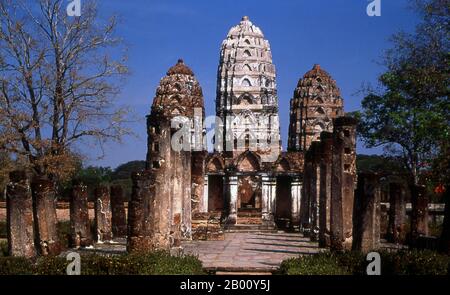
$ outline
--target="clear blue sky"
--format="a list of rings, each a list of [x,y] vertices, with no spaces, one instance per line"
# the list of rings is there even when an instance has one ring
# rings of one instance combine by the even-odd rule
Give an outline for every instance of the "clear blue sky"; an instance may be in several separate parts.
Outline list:
[[[159,80],[180,56],[192,68],[203,89],[207,115],[214,115],[216,82],[220,46],[230,27],[238,24],[243,15],[248,15],[253,23],[261,28],[271,45],[274,63],[276,67],[283,147],[286,148],[289,118],[289,103],[299,78],[317,62],[333,76],[341,90],[347,112],[359,109],[362,95],[357,93],[363,83],[377,84],[377,77],[385,69],[378,63],[384,50],[390,47],[389,37],[400,30],[411,31],[418,20],[416,15],[409,9],[407,0],[382,0],[382,17],[368,17],[366,13],[367,0],[239,0],[216,1],[210,0],[171,1],[137,0],[102,0],[99,4],[100,15],[105,17],[114,13],[119,14],[122,20],[118,28],[118,34],[124,38],[129,47],[129,64],[131,72],[120,96],[119,102],[130,106],[140,121],[130,125],[138,137],[126,137],[122,146],[114,143],[106,145],[104,158],[97,160],[98,151],[93,149],[88,152],[90,159],[86,164],[115,167],[120,164],[132,160],[144,160],[146,153],[146,136],[145,117],[149,111]],[[358,142],[358,153],[379,153],[380,150],[367,150]]]

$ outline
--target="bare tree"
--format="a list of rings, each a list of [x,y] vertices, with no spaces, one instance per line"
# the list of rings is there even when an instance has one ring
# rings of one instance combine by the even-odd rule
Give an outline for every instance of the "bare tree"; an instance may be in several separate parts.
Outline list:
[[[130,132],[124,126],[127,115],[127,108],[116,107],[115,102],[122,80],[128,73],[122,40],[114,35],[117,22],[115,16],[103,22],[98,18],[95,1],[84,1],[81,16],[77,17],[68,16],[66,10],[67,0],[44,0],[34,1],[0,0],[0,150],[28,159],[29,166],[36,175],[45,176],[55,179],[67,177],[74,169],[74,162],[72,151],[78,142],[90,143],[94,142],[101,147],[105,141],[111,140],[120,141],[121,137]]]

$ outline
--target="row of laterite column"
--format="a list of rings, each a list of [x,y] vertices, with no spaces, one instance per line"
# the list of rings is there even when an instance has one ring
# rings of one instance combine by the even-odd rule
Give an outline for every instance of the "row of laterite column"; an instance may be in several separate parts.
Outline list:
[[[9,253],[11,256],[32,257],[39,255],[58,255],[62,250],[62,245],[58,233],[56,207],[57,200],[54,182],[44,177],[33,177],[31,181],[25,171],[12,171],[10,175],[10,181],[6,189],[7,213],[7,229]],[[127,224],[123,190],[121,186],[115,185],[109,187],[105,185],[100,185],[94,190],[95,204],[94,232],[92,232],[89,217],[88,195],[87,186],[79,181],[74,181],[70,199],[70,246],[75,247],[85,247],[97,242],[109,241],[114,237],[125,237],[127,233]]]
[[[327,247],[335,251],[354,250],[366,252],[378,249],[380,245],[381,205],[381,175],[374,173],[356,173],[356,129],[357,121],[349,117],[341,117],[334,120],[333,125],[333,132],[321,132],[320,141],[314,141],[305,154],[303,194],[300,211],[301,231],[313,241],[318,241],[320,247]],[[405,239],[406,208],[405,191],[405,186],[400,183],[392,182],[389,186],[389,200],[390,206],[388,214],[389,220],[387,234],[388,241],[395,243],[403,243]],[[428,203],[425,197],[424,187],[418,187],[419,196],[418,201],[413,202],[413,213],[410,219],[416,219],[418,225],[417,234],[427,235],[427,213]]]

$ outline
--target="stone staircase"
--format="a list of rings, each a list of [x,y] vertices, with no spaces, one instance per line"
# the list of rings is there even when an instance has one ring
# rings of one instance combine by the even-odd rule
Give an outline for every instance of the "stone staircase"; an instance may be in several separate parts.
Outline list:
[[[225,225],[225,232],[247,232],[247,233],[264,231],[265,232],[277,232],[276,228],[272,225],[263,224],[262,218],[262,214],[259,210],[253,209],[240,209],[237,216],[236,224],[231,224]]]

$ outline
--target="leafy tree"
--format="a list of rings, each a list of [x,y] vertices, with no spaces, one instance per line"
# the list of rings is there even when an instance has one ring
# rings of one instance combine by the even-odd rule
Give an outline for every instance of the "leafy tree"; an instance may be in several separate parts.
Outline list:
[[[356,162],[358,172],[376,172],[383,173],[387,171],[391,173],[399,174],[403,174],[404,170],[402,165],[400,159],[394,157],[390,157],[377,155],[357,155]]]
[[[421,172],[431,169],[432,162],[444,151],[440,148],[450,141],[450,103],[448,99],[450,43],[448,36],[450,2],[446,0],[434,0],[430,1],[416,1],[415,7],[422,17],[422,20],[413,34],[399,33],[392,37],[393,46],[385,55],[384,63],[388,71],[380,76],[381,90],[368,89],[368,95],[363,99],[362,106],[360,133],[368,147],[384,146],[386,154],[400,158],[406,171],[407,180],[409,185],[413,202],[418,198],[417,186],[421,183]],[[412,237],[417,236],[417,220],[413,219],[411,225]]]
[[[91,188],[93,188],[103,183],[109,183],[111,180],[112,173],[113,173],[110,167],[102,167],[91,166],[84,168],[79,171],[78,172],[75,177],[79,179],[86,185]]]
[[[114,99],[118,93],[121,80],[128,71],[121,53],[122,45],[121,39],[115,36],[116,17],[102,22],[97,16],[95,1],[84,1],[81,17],[69,17],[66,12],[67,0],[46,0],[30,1],[0,0],[0,134],[0,150],[27,158],[29,167],[35,174],[63,180],[73,174],[77,163],[70,151],[79,143],[95,143],[100,148],[106,140],[118,140],[129,131],[124,126],[127,109],[114,106]]]
[[[145,169],[146,163],[145,161],[137,160],[136,161],[132,161],[119,165],[114,171],[111,176],[112,181],[117,180],[130,179],[131,173],[141,171]]]

